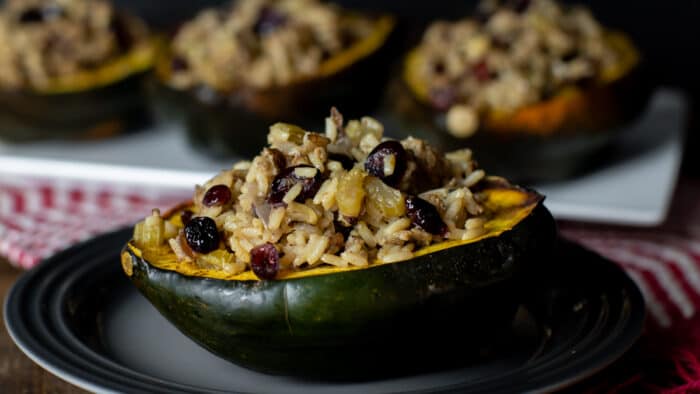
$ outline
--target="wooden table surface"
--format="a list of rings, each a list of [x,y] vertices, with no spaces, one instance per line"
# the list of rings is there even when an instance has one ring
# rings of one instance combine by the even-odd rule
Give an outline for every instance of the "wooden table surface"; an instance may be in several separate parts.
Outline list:
[[[50,393],[54,394],[71,393],[86,393],[84,391],[63,381],[41,368],[24,355],[12,341],[5,327],[4,320],[0,315],[0,391],[4,393]],[[0,258],[0,293],[4,298],[14,282],[23,272],[14,268]]]

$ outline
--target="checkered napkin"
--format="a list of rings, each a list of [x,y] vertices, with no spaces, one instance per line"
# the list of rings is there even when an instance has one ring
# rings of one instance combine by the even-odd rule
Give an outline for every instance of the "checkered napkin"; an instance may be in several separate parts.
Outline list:
[[[31,268],[47,257],[73,244],[91,237],[99,233],[134,223],[145,216],[155,207],[165,209],[191,196],[191,191],[154,189],[140,186],[89,183],[67,180],[55,180],[19,179],[8,177],[0,177],[0,255],[12,264],[22,268]]]
[[[700,182],[685,180],[680,183],[675,195],[667,221],[661,226],[650,229],[638,229],[564,222],[559,224],[561,235],[595,251],[622,266],[630,277],[634,280],[644,295],[648,306],[649,315],[658,326],[668,328],[678,322],[691,319],[700,314]]]
[[[624,358],[594,378],[595,384],[584,384],[580,389],[584,392],[623,392],[627,393],[654,392],[671,394],[690,393],[700,393],[700,181],[684,179],[680,182],[675,192],[668,218],[663,225],[650,229],[638,229],[565,222],[559,224],[560,231],[563,236],[595,251],[620,265],[639,287],[646,301],[649,319],[641,340]]]
[[[645,230],[564,222],[559,224],[562,235],[591,249],[620,264],[640,288],[647,302],[650,319],[646,332],[638,348],[643,356],[628,357],[602,375],[610,375],[595,387],[594,391],[638,391],[651,389],[672,393],[700,390],[700,182],[685,180],[679,185],[667,223],[660,227]],[[47,257],[93,235],[133,223],[147,215],[154,206],[164,210],[191,196],[191,190],[167,190],[125,185],[101,184],[62,180],[15,179],[0,176],[0,255],[12,264],[22,268],[31,268]],[[655,365],[651,371],[647,365]]]

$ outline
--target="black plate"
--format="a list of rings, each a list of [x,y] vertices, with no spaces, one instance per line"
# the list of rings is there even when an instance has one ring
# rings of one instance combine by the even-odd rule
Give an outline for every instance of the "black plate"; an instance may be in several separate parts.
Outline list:
[[[38,364],[63,379],[90,391],[153,392],[296,392],[300,393],[329,392],[495,392],[550,391],[571,385],[607,366],[629,349],[641,333],[645,312],[642,296],[632,281],[614,264],[573,244],[561,241],[545,275],[538,275],[538,290],[524,302],[513,323],[513,335],[506,350],[491,355],[484,361],[449,370],[418,375],[359,382],[324,382],[261,374],[238,367],[206,352],[176,330],[138,293],[121,271],[119,251],[132,232],[126,229],[96,238],[57,255],[21,277],[7,296],[4,313],[8,331],[17,345]]]

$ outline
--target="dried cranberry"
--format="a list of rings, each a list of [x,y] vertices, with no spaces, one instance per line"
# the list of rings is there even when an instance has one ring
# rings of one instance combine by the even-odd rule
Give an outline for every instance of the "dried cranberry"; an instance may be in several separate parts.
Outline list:
[[[433,65],[433,71],[437,74],[444,74],[446,70],[445,64],[442,62],[438,62],[434,64]]]
[[[189,210],[186,210],[181,213],[181,222],[185,225],[186,225],[190,222],[191,218],[192,220],[193,212]]]
[[[457,98],[456,92],[453,87],[447,86],[440,87],[436,87],[431,89],[429,93],[429,98],[430,102],[434,108],[440,111],[446,111],[453,105]]]
[[[370,152],[365,161],[365,169],[368,173],[381,179],[385,183],[390,186],[396,186],[400,181],[405,172],[407,157],[406,152],[400,142],[393,140],[389,140],[379,144]]]
[[[232,196],[230,188],[227,186],[222,184],[218,184],[209,188],[204,195],[202,200],[202,204],[208,207],[218,206],[222,206],[226,204],[230,201]]]
[[[264,7],[260,12],[256,23],[253,28],[256,34],[262,36],[270,33],[274,31],[278,28],[282,26],[286,23],[287,19],[286,15],[278,11],[268,7]]]
[[[197,252],[206,254],[218,248],[220,236],[214,220],[204,216],[192,218],[185,226],[184,230],[187,243],[191,249]]]
[[[490,72],[489,68],[485,61],[483,60],[472,66],[472,72],[476,78],[480,82],[484,82],[489,80],[492,76]]]
[[[283,199],[287,192],[294,186],[299,183],[302,185],[302,189],[295,201],[303,203],[305,200],[314,196],[320,187],[323,180],[321,174],[315,167],[308,165],[296,165],[298,166],[289,167],[279,173],[274,179],[271,186],[271,190],[267,201],[273,205],[278,205],[283,204]],[[311,170],[315,171],[313,176],[306,176],[300,173],[307,171],[312,172]]]
[[[339,153],[331,153],[328,155],[328,159],[340,162],[342,166],[345,170],[351,170],[355,163],[355,159],[347,155]]]
[[[437,210],[432,204],[427,201],[415,196],[408,196],[405,200],[405,204],[408,216],[412,221],[413,224],[434,235],[444,235],[448,229],[446,224],[444,223]]]
[[[261,279],[268,280],[274,279],[278,272],[280,267],[279,262],[279,254],[276,248],[270,243],[264,243],[251,249],[250,253],[251,259],[251,267],[256,276],[257,276]]]

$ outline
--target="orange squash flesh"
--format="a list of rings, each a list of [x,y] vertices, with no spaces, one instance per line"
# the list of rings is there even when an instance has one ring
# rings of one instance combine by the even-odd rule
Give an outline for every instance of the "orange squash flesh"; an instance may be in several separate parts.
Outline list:
[[[481,115],[481,129],[490,132],[502,134],[522,133],[542,136],[546,136],[569,130],[598,129],[615,121],[618,116],[616,113],[618,96],[615,88],[639,65],[639,54],[629,39],[622,33],[610,31],[605,34],[605,39],[618,53],[620,60],[617,66],[603,70],[592,86],[584,88],[577,86],[567,86],[551,97],[538,103],[526,106],[511,112],[489,111]],[[420,71],[423,60],[417,50],[413,50],[406,58],[403,79],[412,94],[423,104],[429,105],[428,94],[428,87],[420,77]]]

